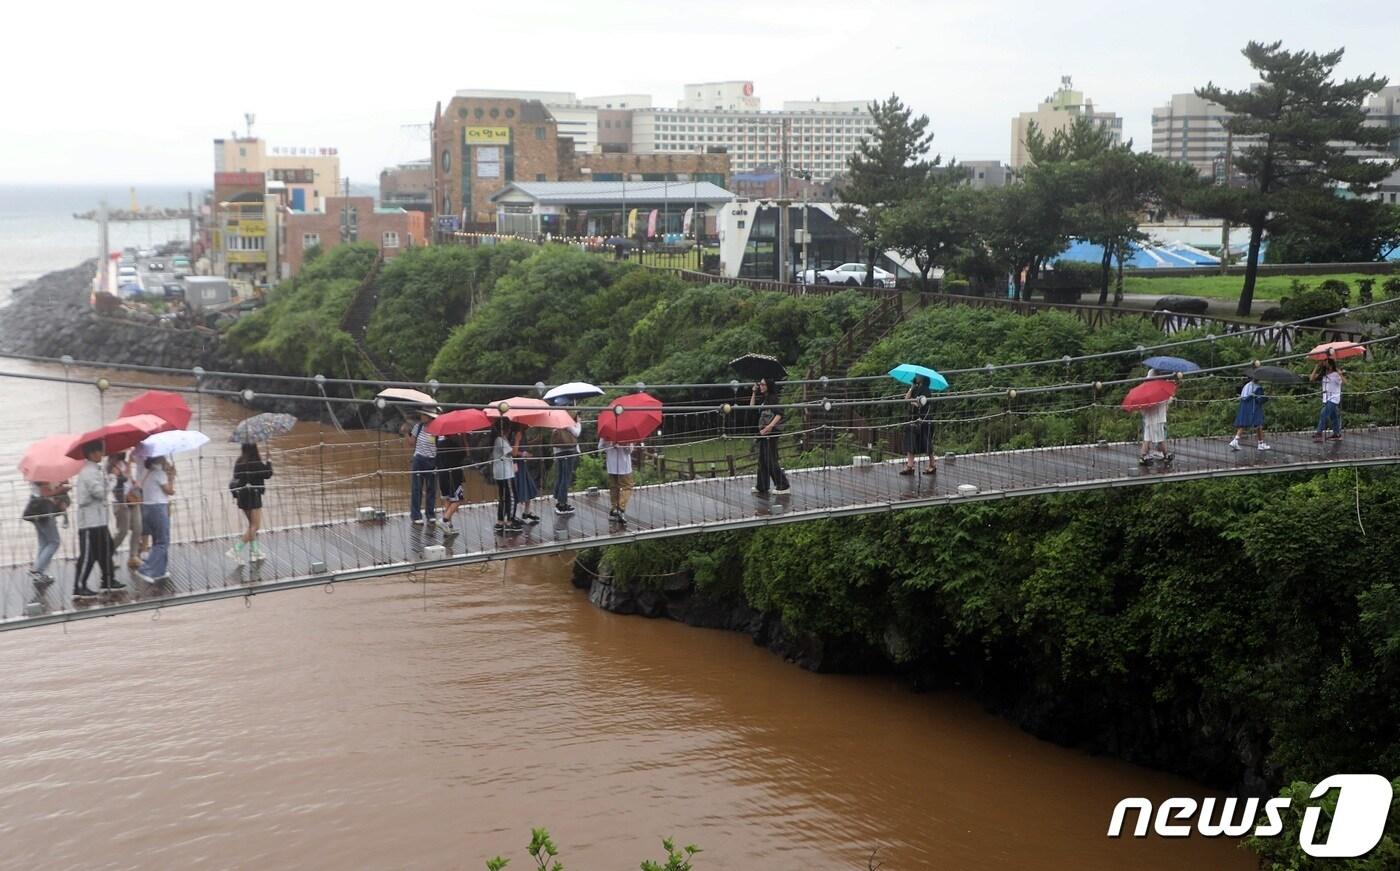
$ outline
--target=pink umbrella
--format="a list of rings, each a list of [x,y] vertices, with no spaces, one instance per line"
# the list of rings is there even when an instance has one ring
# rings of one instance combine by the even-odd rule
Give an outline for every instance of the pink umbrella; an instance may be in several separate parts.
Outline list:
[[[68,480],[80,471],[85,461],[81,459],[76,460],[66,456],[66,452],[73,442],[75,436],[71,434],[59,434],[46,437],[32,444],[25,452],[18,464],[18,469],[26,481],[56,483]]]
[[[574,424],[574,420],[566,411],[553,407],[543,399],[516,396],[494,403],[494,407],[485,410],[489,417],[495,418],[501,415],[500,406],[506,406],[505,417],[511,421],[531,427],[562,429],[570,427]]]
[[[1306,355],[1310,359],[1323,362],[1329,358],[1338,359],[1346,359],[1365,355],[1366,351],[1365,346],[1349,341],[1336,341],[1317,345]]]
[[[192,413],[185,400],[178,394],[164,391],[148,390],[128,401],[120,408],[120,417],[130,417],[142,414],[151,414],[168,422],[172,428],[180,430],[186,429],[192,417]]]
[[[499,412],[489,413],[480,409],[469,409],[456,410],[439,416],[426,425],[425,429],[429,434],[445,436],[484,430],[492,426],[492,418],[499,418]]]

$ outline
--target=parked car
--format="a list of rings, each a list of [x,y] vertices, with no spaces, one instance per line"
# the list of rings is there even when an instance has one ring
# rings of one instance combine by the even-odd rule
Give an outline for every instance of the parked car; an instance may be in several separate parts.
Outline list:
[[[185,287],[178,283],[167,283],[162,286],[163,293],[166,299],[184,299],[186,295]]]
[[[845,263],[833,268],[822,270],[810,269],[798,274],[798,283],[809,284],[835,284],[851,286],[859,286],[865,284],[866,266],[862,263]],[[874,270],[874,286],[892,288],[896,286],[895,276],[877,266]]]
[[[147,267],[148,271],[157,272],[165,271],[165,264],[161,261],[151,261]]]
[[[118,271],[119,281],[130,280],[135,281],[137,278],[137,268],[134,266],[119,266]]]

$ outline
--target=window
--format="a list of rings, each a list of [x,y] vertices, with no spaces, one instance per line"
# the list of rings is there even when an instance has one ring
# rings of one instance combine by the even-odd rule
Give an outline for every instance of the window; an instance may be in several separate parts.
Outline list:
[[[546,128],[542,126],[537,126],[534,131],[535,138],[538,140],[544,140],[546,137]]]
[[[246,157],[246,148],[240,146],[239,151],[240,157]]]
[[[505,111],[505,118],[513,118],[515,115],[515,110],[512,108],[507,108]]]
[[[395,231],[385,231],[383,234],[383,242],[382,247],[387,248],[399,248],[399,234]]]
[[[498,108],[492,108],[489,113],[491,118],[495,119],[499,117],[500,111]]]
[[[478,119],[482,118],[484,114],[484,110],[480,107],[476,107],[473,111],[474,116]]]
[[[318,233],[304,233],[302,237],[302,246],[303,250],[318,246],[320,245],[320,237]]]
[[[546,181],[546,175],[543,173],[537,173],[535,181],[542,182]]]

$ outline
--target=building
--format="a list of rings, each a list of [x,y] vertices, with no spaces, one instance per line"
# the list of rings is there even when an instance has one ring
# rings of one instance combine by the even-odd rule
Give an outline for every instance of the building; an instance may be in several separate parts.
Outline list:
[[[431,213],[433,198],[433,175],[431,161],[424,160],[399,164],[381,171],[379,182],[379,201],[381,206],[388,208],[400,208]]]
[[[211,230],[211,260],[213,274],[254,287],[269,287],[283,277],[283,252],[281,242],[281,221],[285,191],[264,187],[261,191],[249,190],[224,198],[216,197]],[[262,178],[256,173],[234,173],[247,178]],[[216,173],[216,188],[221,175]]]
[[[791,281],[794,274],[806,268],[828,269],[850,262],[864,262],[866,255],[865,244],[856,233],[840,220],[838,213],[839,204],[828,202],[795,203],[789,206],[788,224],[794,234],[789,249],[791,261],[787,269],[780,269],[778,239],[781,207],[769,201],[737,200],[720,208],[717,216],[719,244],[720,272],[725,277]],[[888,250],[876,258],[876,265],[903,279],[911,277],[911,265],[894,252]],[[804,245],[801,240],[809,235],[811,240]]]
[[[287,187],[292,207],[299,210],[323,210],[325,198],[336,193],[340,183],[340,168],[338,150],[332,147],[299,147],[281,146],[269,148],[261,139],[254,137],[214,139],[215,172],[251,172],[264,174],[270,181],[282,181]]]
[[[967,172],[969,185],[975,189],[981,189],[1005,187],[1010,179],[1012,174],[1010,167],[996,160],[959,161],[957,166]]]
[[[311,212],[287,210],[282,218],[285,229],[285,278],[298,273],[310,248],[328,249],[343,243],[371,242],[377,245],[385,258],[391,258],[410,247],[427,244],[427,217],[424,212],[395,207],[376,207],[372,197],[327,197],[325,211]]]
[[[611,181],[705,181],[723,187],[731,170],[729,156],[723,153],[635,153],[624,143],[613,149],[603,144],[591,151],[580,152],[574,139],[563,134],[552,110],[539,100],[496,96],[467,96],[470,92],[459,92],[445,107],[438,105],[433,124],[432,192],[440,232],[460,229],[495,232],[497,207],[491,198],[512,182]],[[598,109],[605,123],[612,112],[630,118],[634,109]],[[604,127],[599,136],[606,136],[616,128]],[[548,92],[555,99],[562,95]]]
[[[688,235],[695,221],[700,222],[702,236],[712,232],[713,214],[722,206],[735,200],[732,193],[708,182],[676,182],[663,180],[646,182],[616,181],[512,182],[491,197],[497,210],[495,232],[512,235],[581,237],[586,236],[648,238]]]
[[[1389,85],[1367,99],[1365,107],[1368,116],[1367,125],[1389,128],[1396,137],[1392,140],[1388,148],[1379,153],[1391,159],[1400,158],[1400,85]]]
[[[1167,105],[1153,109],[1151,153],[1168,160],[1189,164],[1205,177],[1214,179],[1218,172],[1223,173],[1223,159],[1229,145],[1237,155],[1243,143],[1232,140],[1228,135],[1224,125],[1232,115],[1220,105],[1190,93],[1173,95]]]
[[[1097,122],[1109,130],[1115,142],[1122,142],[1122,121],[1115,113],[1096,110],[1091,100],[1085,98],[1083,92],[1073,89],[1071,77],[1063,76],[1059,90],[1044,100],[1034,111],[1021,113],[1011,121],[1011,169],[1018,169],[1029,162],[1025,141],[1027,133],[1032,123],[1047,137],[1060,130],[1067,130],[1077,118],[1083,117]]]
[[[874,131],[868,101],[786,101],[780,111],[762,111],[756,108],[731,108],[733,89],[710,87],[720,94],[705,101],[686,98],[677,109],[657,108],[637,109],[632,112],[632,151],[660,153],[722,149],[729,154],[732,172],[750,173],[779,166],[783,159],[784,130],[787,135],[787,163],[792,169],[810,172],[816,181],[826,181],[841,173],[862,138]],[[752,90],[752,82],[719,84],[740,84]],[[748,97],[754,106],[758,106],[758,97]],[[696,86],[687,85],[688,96]]]
[[[684,85],[684,94],[678,105],[679,109],[690,111],[700,111],[705,110],[758,112],[761,107],[760,98],[754,95],[754,87],[751,81],[735,80],[721,82],[690,84]]]

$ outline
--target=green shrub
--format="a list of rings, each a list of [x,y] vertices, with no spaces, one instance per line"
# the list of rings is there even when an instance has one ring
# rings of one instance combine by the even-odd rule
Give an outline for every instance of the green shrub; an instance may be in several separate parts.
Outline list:
[[[1339,279],[1328,279],[1321,282],[1320,289],[1333,292],[1337,295],[1341,302],[1342,306],[1349,306],[1351,289],[1347,282]]]
[[[1375,278],[1363,278],[1357,280],[1358,294],[1358,300],[1360,305],[1367,305],[1374,302],[1374,290]]]
[[[1315,317],[1337,311],[1343,305],[1341,297],[1335,290],[1324,287],[1313,288],[1295,278],[1292,282],[1289,295],[1280,300],[1280,309],[1285,320],[1292,321]],[[1316,321],[1313,323],[1324,323],[1327,321]]]
[[[1382,285],[1386,298],[1396,298],[1400,297],[1400,276],[1394,276],[1387,279]]]
[[[959,295],[968,295],[970,290],[970,284],[967,280],[961,279],[954,279],[952,280],[945,280],[943,284],[945,291],[950,294]]]

